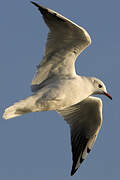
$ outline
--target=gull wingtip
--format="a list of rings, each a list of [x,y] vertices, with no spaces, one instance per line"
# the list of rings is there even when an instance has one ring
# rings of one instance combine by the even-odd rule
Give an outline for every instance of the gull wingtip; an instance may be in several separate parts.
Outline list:
[[[29,2],[38,7],[39,7],[39,4],[33,1],[31,1]]]
[[[71,176],[73,176],[76,172],[78,168],[76,169],[72,169],[71,172]]]

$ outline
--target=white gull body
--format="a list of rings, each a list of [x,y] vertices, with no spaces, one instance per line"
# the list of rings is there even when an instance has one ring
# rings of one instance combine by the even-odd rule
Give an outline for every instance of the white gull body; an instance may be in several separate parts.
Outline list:
[[[100,129],[102,122],[102,103],[101,99],[90,96],[96,94],[104,94],[111,98],[111,96],[107,93],[106,88],[102,81],[96,78],[92,77],[79,76],[76,73],[74,64],[77,57],[83,50],[91,44],[91,40],[89,35],[86,30],[79,26],[74,23],[63,16],[50,9],[44,7],[34,2],[32,2],[39,10],[43,16],[45,22],[50,30],[48,36],[44,55],[42,60],[32,81],[31,87],[33,94],[25,99],[18,102],[7,108],[4,113],[3,116],[4,119],[8,119],[16,117],[25,114],[25,113],[42,111],[55,110],[65,119],[70,126],[71,132],[71,136],[72,152],[73,162],[71,174],[72,175],[74,174],[82,162],[90,151],[96,139],[98,133]]]

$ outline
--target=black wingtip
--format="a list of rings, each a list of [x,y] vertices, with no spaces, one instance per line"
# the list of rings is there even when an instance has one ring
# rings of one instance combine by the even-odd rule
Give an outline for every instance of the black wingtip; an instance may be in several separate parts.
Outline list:
[[[39,8],[39,4],[35,3],[37,2],[30,1],[31,3]]]
[[[77,170],[78,168],[77,169],[73,168],[72,168],[71,172],[71,176],[73,176]]]
[[[41,13],[42,14],[43,14],[49,10],[43,6],[40,5],[35,2],[31,1],[30,1],[32,4],[36,6]]]

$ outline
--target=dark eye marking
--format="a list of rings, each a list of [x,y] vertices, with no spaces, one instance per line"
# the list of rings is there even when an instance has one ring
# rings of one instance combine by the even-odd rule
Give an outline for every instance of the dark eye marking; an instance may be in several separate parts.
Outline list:
[[[102,85],[100,84],[97,86],[100,88],[102,88]]]

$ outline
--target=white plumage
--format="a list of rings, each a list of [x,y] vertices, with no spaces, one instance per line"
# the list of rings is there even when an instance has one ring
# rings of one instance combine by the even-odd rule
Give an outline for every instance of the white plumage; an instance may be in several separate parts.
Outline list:
[[[91,44],[91,40],[89,35],[85,29],[77,25],[63,16],[50,9],[44,7],[34,2],[32,2],[39,10],[43,16],[45,22],[50,30],[48,36],[44,54],[43,58],[31,83],[31,87],[33,94],[25,99],[18,102],[7,108],[4,113],[3,116],[4,119],[8,119],[23,115],[25,113],[42,111],[55,110],[66,120],[70,127],[71,131],[71,139],[73,160],[73,164],[71,174],[72,175],[74,174],[82,162],[90,151],[95,141],[101,126],[102,122],[102,101],[98,98],[90,96],[96,94],[103,94],[107,96],[111,99],[113,98],[107,93],[106,88],[103,82],[97,78],[91,77],[80,76],[76,74],[75,68],[74,64],[77,57],[83,50]]]

